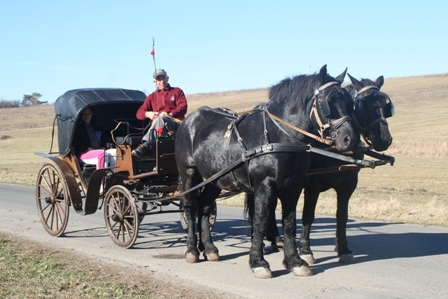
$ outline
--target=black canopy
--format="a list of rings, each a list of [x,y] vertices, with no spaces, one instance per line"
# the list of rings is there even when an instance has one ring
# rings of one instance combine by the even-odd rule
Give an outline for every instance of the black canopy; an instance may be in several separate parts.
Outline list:
[[[88,88],[86,89],[77,89],[68,91],[57,99],[55,103],[55,110],[58,128],[58,139],[59,153],[64,155],[69,154],[76,125],[81,117],[81,113],[85,108],[90,107],[94,114],[94,120],[103,127],[103,129],[109,131],[115,127],[119,121],[127,120],[134,126],[145,127],[148,121],[138,121],[136,118],[136,112],[147,96],[141,91],[116,88]]]

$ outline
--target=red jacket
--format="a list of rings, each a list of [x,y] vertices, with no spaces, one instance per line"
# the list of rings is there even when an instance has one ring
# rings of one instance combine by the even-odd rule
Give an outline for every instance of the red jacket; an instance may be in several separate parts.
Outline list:
[[[162,112],[166,112],[170,114],[175,118],[183,120],[187,111],[187,101],[184,93],[181,88],[176,87],[172,87],[168,84],[166,88],[162,90],[157,90],[152,93],[148,95],[141,107],[140,107],[136,113],[136,117],[141,120],[143,120],[146,118],[145,113],[148,111]]]

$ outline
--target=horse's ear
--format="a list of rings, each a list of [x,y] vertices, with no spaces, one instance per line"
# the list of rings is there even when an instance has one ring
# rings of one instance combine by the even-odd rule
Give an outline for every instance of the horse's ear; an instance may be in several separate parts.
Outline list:
[[[348,73],[348,78],[349,76],[350,80],[354,86],[356,91],[359,91],[362,87],[363,89],[363,87],[362,83],[355,78],[353,77],[349,74]]]
[[[379,76],[376,80],[375,82],[375,86],[376,86],[380,89],[384,83],[384,78],[383,76]]]
[[[321,80],[321,82],[326,82],[325,79],[326,81],[327,73],[327,65],[323,65],[325,66],[322,66],[319,72],[319,77]]]
[[[335,80],[342,84],[342,83],[344,80],[348,68],[346,68],[340,75],[335,78]]]

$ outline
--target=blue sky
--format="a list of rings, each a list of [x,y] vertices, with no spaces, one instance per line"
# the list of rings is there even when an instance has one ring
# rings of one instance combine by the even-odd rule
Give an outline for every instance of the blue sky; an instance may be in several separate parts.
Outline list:
[[[361,1],[241,0],[211,1],[174,1],[57,0],[0,0],[0,100],[21,100],[24,94],[42,93],[42,100],[53,102],[68,89],[93,87],[117,87],[141,90],[149,94],[155,87],[151,77],[155,67],[150,53],[154,36],[157,67],[167,69],[171,85],[181,87],[186,94],[203,93],[268,87],[287,77],[317,72],[323,64],[327,64],[329,73],[336,76],[348,66],[348,72],[356,78],[376,78],[383,74],[386,78],[448,73],[448,0],[411,1],[391,0]]]

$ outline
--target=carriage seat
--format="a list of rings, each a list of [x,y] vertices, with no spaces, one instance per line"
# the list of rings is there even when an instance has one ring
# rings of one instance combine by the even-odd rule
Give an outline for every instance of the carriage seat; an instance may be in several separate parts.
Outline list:
[[[127,136],[120,137],[116,137],[115,139],[118,144],[128,145],[133,146],[137,146],[141,144],[142,136],[131,136],[127,135]]]

